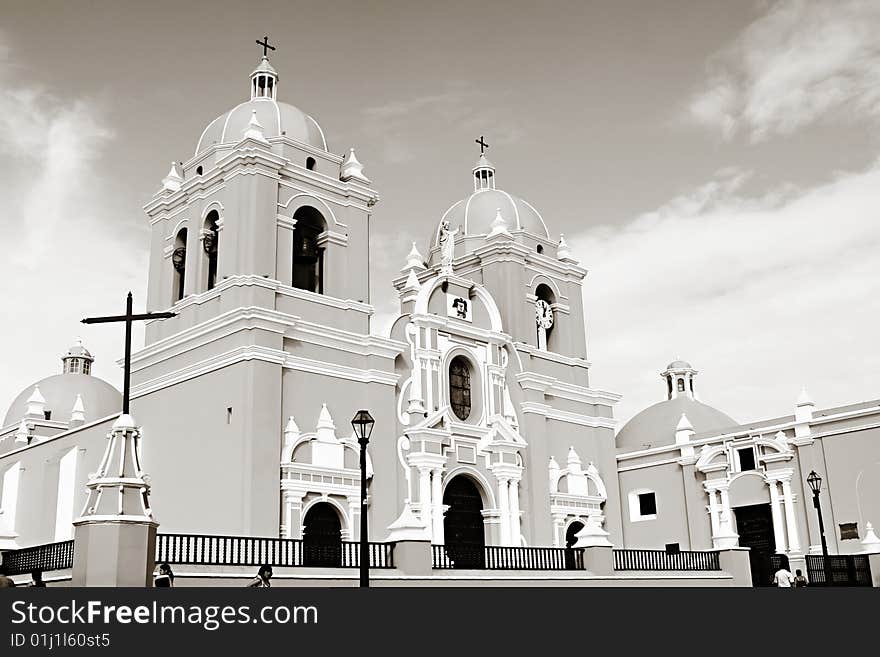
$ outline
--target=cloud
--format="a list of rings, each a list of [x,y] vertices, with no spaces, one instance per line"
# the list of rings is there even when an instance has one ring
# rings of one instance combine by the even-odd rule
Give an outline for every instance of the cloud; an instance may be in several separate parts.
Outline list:
[[[29,381],[60,372],[60,355],[81,331],[96,359],[96,373],[115,382],[120,378],[114,360],[122,349],[118,331],[86,331],[77,321],[88,313],[113,311],[121,305],[125,289],[141,290],[147,266],[144,250],[131,247],[134,222],[126,223],[113,215],[112,191],[100,173],[102,162],[113,139],[113,131],[108,127],[102,102],[92,97],[60,98],[33,81],[34,73],[15,68],[12,54],[0,39],[0,197],[3,201],[0,223],[6,255],[0,262],[0,293],[4,308],[4,369],[19,376],[0,379],[0,412]],[[65,343],[58,344],[59,334],[66,334]],[[71,409],[52,409],[62,415]]]
[[[524,131],[512,119],[488,114],[489,110],[504,99],[492,96],[489,92],[464,83],[450,83],[442,92],[390,100],[382,105],[366,107],[361,112],[364,119],[363,131],[381,143],[383,161],[394,164],[399,164],[415,159],[419,151],[409,144],[423,143],[425,126],[438,125],[454,125],[477,134],[489,124],[492,128],[492,142],[499,145],[515,143],[522,138]]]
[[[813,189],[780,188],[760,198],[745,198],[740,191],[748,172],[727,171],[706,184],[621,227],[604,227],[571,236],[572,248],[590,272],[585,283],[585,303],[593,385],[625,394],[615,414],[624,419],[664,397],[665,391],[658,375],[667,363],[680,355],[701,371],[696,387],[702,399],[741,421],[790,414],[800,387],[805,384],[820,407],[880,397],[880,352],[875,345],[880,316],[880,232],[876,219],[880,202],[880,163],[864,171],[846,174]]]
[[[773,4],[768,12],[750,25],[727,47],[709,61],[707,83],[690,99],[688,116],[700,123],[720,130],[728,138],[739,132],[747,133],[753,141],[761,141],[775,134],[788,134],[818,121],[877,120],[880,116],[880,44],[876,37],[880,24],[880,4],[872,0],[821,0],[813,2],[788,0]]]

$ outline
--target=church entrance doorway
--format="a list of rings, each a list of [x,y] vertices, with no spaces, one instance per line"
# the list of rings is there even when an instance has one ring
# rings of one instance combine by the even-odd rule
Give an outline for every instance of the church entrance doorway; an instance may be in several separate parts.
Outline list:
[[[340,567],[342,564],[341,522],[338,514],[331,504],[324,502],[320,502],[311,507],[305,515],[303,537],[303,566]]]
[[[449,506],[444,518],[444,530],[446,553],[455,568],[480,568],[484,567],[485,538],[482,512],[483,508],[482,498],[478,489],[471,479],[465,476],[457,476],[452,479],[447,486],[443,496],[443,504]]]
[[[565,562],[566,568],[570,570],[576,568],[575,552],[572,548],[578,540],[576,534],[584,528],[584,524],[579,521],[574,521],[567,527],[565,538],[565,545],[566,549],[565,554]]]
[[[750,547],[750,561],[753,586],[771,586],[773,581],[773,558],[775,551],[775,537],[773,529],[771,506],[767,503],[740,507],[734,509],[740,547]]]

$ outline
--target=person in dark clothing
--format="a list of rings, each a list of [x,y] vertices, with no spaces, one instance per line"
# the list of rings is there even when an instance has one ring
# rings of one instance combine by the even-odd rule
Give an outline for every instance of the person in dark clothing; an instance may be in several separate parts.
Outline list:
[[[154,587],[174,587],[174,575],[170,566],[168,563],[164,563],[159,566],[159,570],[154,579]]]
[[[248,585],[248,587],[271,587],[270,580],[273,574],[272,566],[268,565],[264,565],[260,567],[257,575]]]
[[[42,578],[42,571],[37,570],[32,572],[32,580],[30,584],[31,587],[45,587],[46,585]]]

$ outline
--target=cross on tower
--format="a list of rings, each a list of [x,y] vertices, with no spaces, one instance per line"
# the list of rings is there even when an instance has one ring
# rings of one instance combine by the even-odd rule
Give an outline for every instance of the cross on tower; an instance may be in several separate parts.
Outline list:
[[[481,155],[483,154],[485,149],[489,147],[489,144],[485,143],[484,141],[484,137],[481,135],[479,139],[474,141],[476,142],[475,143],[479,144],[481,149]]]
[[[122,414],[129,414],[131,355],[131,334],[132,322],[142,320],[168,318],[176,316],[176,313],[168,312],[132,314],[133,300],[132,295],[130,291],[127,296],[126,311],[125,315],[86,318],[80,321],[85,324],[125,322],[125,345],[124,368],[123,403]]]
[[[269,45],[268,40],[268,36],[264,36],[264,41],[256,40],[257,44],[263,47],[263,56],[267,58],[267,50],[277,50],[274,46]]]

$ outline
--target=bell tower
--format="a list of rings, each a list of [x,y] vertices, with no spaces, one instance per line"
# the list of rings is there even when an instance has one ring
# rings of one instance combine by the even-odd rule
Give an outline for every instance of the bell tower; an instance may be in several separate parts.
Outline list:
[[[155,476],[183,477],[194,462],[217,470],[224,483],[214,490],[193,490],[193,502],[205,508],[201,530],[211,533],[233,532],[276,537],[279,531],[279,463],[283,428],[291,415],[304,426],[314,426],[323,403],[341,417],[369,404],[363,398],[393,384],[394,346],[370,337],[369,260],[369,219],[379,198],[352,148],[343,156],[331,151],[319,123],[306,112],[281,100],[278,72],[269,60],[270,46],[265,38],[261,60],[242,86],[242,101],[206,125],[189,160],[173,163],[159,190],[145,207],[152,231],[148,309],[175,311],[173,319],[147,324],[145,347],[132,358],[132,413],[153,419],[145,460],[156,458],[181,462],[179,474],[172,467],[154,468]],[[176,525],[175,500],[162,500],[163,492],[179,488],[155,481],[155,505],[166,531],[185,529]]]

